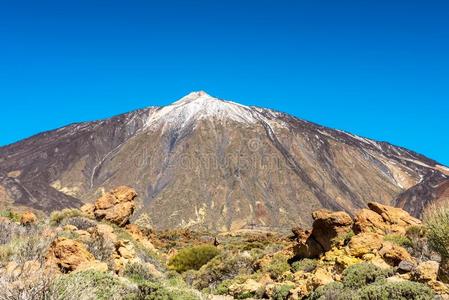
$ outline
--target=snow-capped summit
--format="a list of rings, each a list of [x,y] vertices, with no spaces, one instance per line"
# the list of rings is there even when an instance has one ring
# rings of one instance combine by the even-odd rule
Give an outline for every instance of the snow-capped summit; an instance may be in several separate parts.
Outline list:
[[[227,120],[231,120],[242,123],[253,123],[257,120],[253,117],[252,108],[237,103],[216,98],[211,96],[203,91],[194,91],[171,104],[160,109],[150,116],[146,123],[146,127],[157,125],[162,123],[179,126],[185,126],[191,122],[209,118],[212,119]]]
[[[209,100],[213,100],[215,101],[220,99],[213,97],[206,92],[202,90],[199,91],[195,91],[191,92],[185,96],[181,98],[172,104],[174,104],[187,103],[199,100],[205,100],[205,99]]]

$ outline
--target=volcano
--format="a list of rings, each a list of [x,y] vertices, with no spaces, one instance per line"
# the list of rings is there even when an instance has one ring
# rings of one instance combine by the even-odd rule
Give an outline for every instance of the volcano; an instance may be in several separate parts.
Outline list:
[[[103,120],[74,124],[55,130],[42,133],[10,145],[0,148],[0,205],[32,208],[46,213],[68,207],[78,207],[85,203],[92,202],[106,191],[120,185],[132,186],[139,194],[135,218],[144,220],[157,228],[190,227],[221,231],[257,227],[277,230],[288,229],[292,226],[307,226],[311,224],[311,212],[317,209],[344,210],[352,214],[372,201],[403,207],[417,217],[427,205],[449,195],[449,169],[433,160],[409,150],[322,126],[274,110],[244,105],[219,99],[201,91],[191,93],[170,105],[162,107],[150,107]]]

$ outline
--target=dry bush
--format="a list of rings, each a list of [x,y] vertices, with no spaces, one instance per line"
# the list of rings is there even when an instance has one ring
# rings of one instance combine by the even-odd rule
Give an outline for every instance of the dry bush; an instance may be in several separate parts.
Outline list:
[[[86,230],[91,227],[97,226],[97,222],[93,220],[86,217],[78,216],[74,216],[76,217],[69,217],[64,219],[60,222],[60,226],[68,225],[72,225],[77,227],[78,229],[82,230]]]
[[[50,218],[50,224],[53,225],[60,225],[63,220],[68,218],[85,216],[84,215],[79,209],[69,208],[67,208],[60,211],[55,211],[51,213]]]
[[[5,272],[4,274],[0,274],[0,300],[52,300],[61,299],[51,294],[51,289],[53,278],[49,273],[45,271],[42,263],[34,262],[36,263],[27,263],[16,266],[13,272]]]
[[[439,279],[445,282],[449,282],[449,201],[432,205],[427,208],[424,213],[424,220],[426,228],[426,234],[429,246],[441,256],[441,261],[439,273]]]
[[[85,243],[87,247],[87,250],[94,255],[95,259],[99,260],[100,261],[107,262],[110,267],[112,264],[111,257],[112,255],[115,251],[115,246],[113,242],[102,235],[98,235],[86,242]]]
[[[424,213],[424,219],[428,241],[431,248],[440,254],[442,258],[449,259],[449,201],[443,203],[431,205],[427,207]]]
[[[3,222],[1,223],[0,224],[0,245],[5,245],[9,243],[12,239],[15,236],[22,235],[26,232],[26,228],[22,226],[12,222],[11,223]]]
[[[10,261],[14,261],[19,264],[22,264],[28,261],[43,261],[46,252],[51,242],[51,238],[41,234],[45,227],[33,225],[34,226],[21,226],[13,223],[11,224],[0,223],[0,238],[2,242],[0,245],[0,264],[5,264]]]

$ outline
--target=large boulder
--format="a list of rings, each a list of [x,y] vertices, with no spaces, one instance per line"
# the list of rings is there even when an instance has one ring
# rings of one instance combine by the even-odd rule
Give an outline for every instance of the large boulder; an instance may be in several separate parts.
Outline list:
[[[374,202],[368,203],[369,209],[363,209],[355,216],[353,229],[356,234],[364,232],[373,232],[383,234],[392,233],[405,234],[408,227],[421,224],[420,220],[413,217],[407,212],[400,208],[389,206]]]
[[[354,217],[354,224],[353,229],[355,233],[373,232],[378,233],[384,233],[386,225],[381,215],[371,210],[367,209],[363,209]]]
[[[414,279],[422,282],[432,281],[436,281],[438,276],[439,264],[438,262],[434,261],[427,261],[419,264],[414,271]]]
[[[363,257],[365,254],[374,253],[381,249],[383,242],[383,236],[376,233],[366,232],[353,236],[350,241],[348,245],[349,250],[350,254],[356,257]]]
[[[134,189],[125,186],[121,186],[99,197],[94,205],[90,204],[84,205],[81,209],[86,215],[93,216],[98,219],[105,220],[120,226],[124,226],[129,223],[129,220],[135,209],[135,202],[134,200],[137,195]]]
[[[352,229],[352,224],[353,222],[351,218],[347,213],[342,211],[334,212],[322,209],[311,213],[314,220],[312,230],[310,235],[305,242],[300,242],[295,248],[295,255],[302,257],[317,257],[327,251],[329,251],[334,244],[342,242],[344,238]]]
[[[384,242],[383,246],[382,247],[379,252],[379,253],[383,258],[386,262],[393,266],[397,266],[399,265],[401,261],[409,261],[409,262],[413,261],[412,257],[411,256],[407,251],[406,249],[396,244],[389,242]]]
[[[46,258],[47,262],[51,265],[56,265],[60,270],[64,272],[68,272],[76,270],[79,266],[84,265],[88,265],[88,263],[96,261],[94,257],[86,248],[83,244],[77,241],[65,238],[66,237],[60,237],[54,240],[49,249]]]

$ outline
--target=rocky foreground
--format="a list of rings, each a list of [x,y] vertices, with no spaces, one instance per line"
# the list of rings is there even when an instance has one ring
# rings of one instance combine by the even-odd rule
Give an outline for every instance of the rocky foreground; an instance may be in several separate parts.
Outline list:
[[[80,210],[68,209],[53,213],[49,219],[28,212],[21,214],[3,211],[0,220],[0,299],[237,299],[449,299],[449,289],[445,259],[428,248],[425,224],[401,209],[374,203],[369,203],[369,209],[363,209],[353,218],[345,212],[332,212],[324,209],[312,212],[313,224],[311,229],[294,228],[292,236],[257,230],[243,230],[214,234],[183,229],[159,231],[146,227],[143,220],[130,224],[135,207],[136,191],[126,187],[119,187],[99,198],[95,203],[83,206]]]

